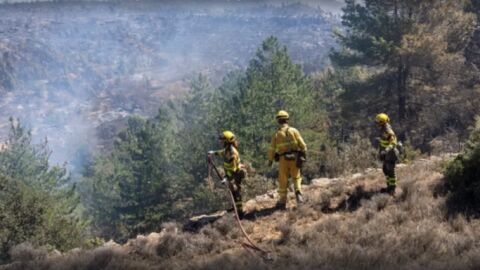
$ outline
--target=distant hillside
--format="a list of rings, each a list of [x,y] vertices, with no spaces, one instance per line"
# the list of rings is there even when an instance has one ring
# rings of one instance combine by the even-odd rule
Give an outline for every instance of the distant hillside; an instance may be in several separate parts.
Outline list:
[[[467,221],[462,215],[450,216],[442,188],[442,166],[448,158],[432,157],[428,159],[421,159],[408,166],[402,165],[399,170],[400,188],[394,197],[378,192],[384,184],[380,169],[369,169],[364,172],[343,178],[314,180],[310,186],[305,187],[306,204],[295,210],[291,204],[288,210],[283,212],[269,210],[275,203],[274,196],[264,195],[247,203],[249,217],[242,222],[247,232],[259,246],[270,251],[270,260],[264,260],[256,253],[243,248],[241,244],[244,240],[231,214],[227,214],[211,224],[198,227],[196,231],[184,231],[180,225],[175,223],[165,224],[162,232],[138,237],[121,246],[112,242],[93,250],[76,249],[62,255],[57,252],[47,254],[24,245],[15,248],[13,256],[17,261],[0,269],[35,269],[39,266],[43,269],[217,269],[222,266],[231,269],[478,269],[480,223],[476,220]]]
[[[159,102],[180,96],[188,89],[188,83],[185,79],[202,72],[217,82],[228,72],[243,68],[254,55],[256,49],[267,36],[275,35],[289,48],[292,58],[310,72],[322,69],[329,51],[335,43],[332,33],[333,29],[339,25],[338,18],[320,9],[301,4],[274,6],[262,4],[232,2],[228,4],[177,4],[161,1],[151,2],[123,1],[111,3],[99,2],[74,2],[63,1],[53,3],[47,2],[0,5],[0,114],[4,116],[0,121],[0,130],[6,130],[7,118],[12,115],[24,119],[40,137],[47,136],[54,142],[54,161],[61,162],[76,152],[81,145],[95,145],[109,139],[118,125],[115,121],[133,113],[151,115],[156,112]]]

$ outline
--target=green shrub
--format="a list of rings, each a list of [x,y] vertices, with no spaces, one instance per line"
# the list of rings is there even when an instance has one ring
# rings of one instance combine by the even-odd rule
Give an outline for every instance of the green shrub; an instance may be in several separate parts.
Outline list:
[[[105,242],[102,238],[96,237],[91,237],[93,238],[89,238],[83,241],[82,246],[82,248],[87,249],[93,249],[101,246],[105,244]]]
[[[70,179],[64,166],[50,166],[49,161],[49,151],[46,143],[39,145],[33,145],[31,133],[25,130],[18,121],[11,120],[11,128],[6,149],[0,152],[0,262],[9,260],[9,251],[20,255],[22,248],[13,249],[17,245],[28,242],[31,246],[66,251],[79,245],[87,223],[80,219],[78,213],[78,197],[75,190],[75,186],[70,184]]]
[[[459,210],[468,214],[476,214],[480,208],[480,117],[477,117],[475,126],[470,135],[470,137],[465,145],[465,148],[462,154],[458,155],[445,169],[445,180],[447,190],[450,191],[449,200],[449,205],[452,210]]]
[[[416,148],[408,141],[404,143],[403,142],[403,147],[404,151],[402,159],[400,162],[405,163],[409,163],[414,160],[422,156],[422,151]]]

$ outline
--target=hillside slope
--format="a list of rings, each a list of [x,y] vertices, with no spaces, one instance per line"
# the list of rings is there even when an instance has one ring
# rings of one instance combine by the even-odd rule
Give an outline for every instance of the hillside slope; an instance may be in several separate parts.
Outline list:
[[[272,35],[277,36],[288,48],[295,62],[303,65],[304,69],[309,72],[319,71],[327,61],[329,50],[336,45],[332,30],[339,27],[339,18],[320,9],[300,4],[285,5],[274,7],[254,2],[218,1],[224,4],[190,3],[183,1],[61,1],[10,5],[0,4],[0,115],[0,138],[7,137],[8,116],[18,117],[32,126],[34,134],[41,138],[48,136],[53,149],[52,160],[56,163],[68,162],[84,145],[110,149],[115,132],[123,128],[121,121],[128,115],[137,114],[152,116],[156,114],[160,102],[183,97],[190,88],[189,80],[201,73],[220,84],[223,77],[230,72],[245,69],[262,41]]]
[[[394,197],[378,193],[384,183],[381,170],[373,168],[346,178],[330,179],[317,179],[305,188],[306,204],[297,209],[292,204],[287,211],[271,211],[276,199],[272,194],[258,197],[248,202],[249,219],[242,221],[248,234],[259,246],[270,251],[270,260],[265,260],[258,254],[242,247],[244,240],[231,214],[227,214],[210,224],[199,227],[194,231],[184,231],[179,224],[165,224],[162,232],[138,237],[121,246],[112,242],[94,250],[73,250],[65,254],[48,254],[23,246],[17,247],[12,254],[17,261],[0,269],[198,269],[217,269],[221,267],[232,269],[478,269],[480,265],[480,223],[477,219],[468,221],[461,215],[449,216],[445,196],[442,190],[442,166],[448,158],[430,157],[399,168],[400,188]]]

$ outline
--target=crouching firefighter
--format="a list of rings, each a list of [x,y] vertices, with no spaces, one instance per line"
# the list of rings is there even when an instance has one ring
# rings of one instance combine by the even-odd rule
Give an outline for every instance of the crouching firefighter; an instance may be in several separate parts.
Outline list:
[[[292,177],[294,185],[297,204],[303,203],[303,199],[301,189],[301,185],[302,181],[301,172],[302,163],[306,160],[306,153],[307,147],[298,130],[288,125],[289,115],[286,111],[281,110],[277,113],[276,118],[279,128],[274,134],[271,140],[271,145],[268,152],[269,167],[271,166],[274,160],[279,162],[278,189],[279,199],[276,205],[276,209],[286,210],[288,178]]]
[[[208,153],[209,157],[215,156],[219,156],[223,158],[223,164],[225,175],[224,180],[223,178],[222,183],[228,185],[228,187],[232,192],[238,213],[239,217],[242,218],[244,217],[243,205],[242,200],[241,189],[241,185],[246,175],[245,171],[241,168],[240,157],[238,151],[238,143],[234,134],[230,131],[224,131],[219,137],[220,142],[224,148],[217,151],[209,151]]]
[[[386,178],[386,189],[382,189],[382,191],[393,195],[395,192],[397,181],[395,170],[395,167],[398,160],[399,153],[397,149],[397,139],[395,134],[390,124],[390,120],[387,114],[381,113],[376,116],[376,122],[380,132],[379,143],[379,157],[383,164],[383,171]]]

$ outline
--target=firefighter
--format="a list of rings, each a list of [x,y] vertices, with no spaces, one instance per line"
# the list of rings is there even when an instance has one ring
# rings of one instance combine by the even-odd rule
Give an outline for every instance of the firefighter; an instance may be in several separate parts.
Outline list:
[[[238,151],[238,143],[235,136],[233,132],[229,131],[225,131],[218,137],[223,147],[223,149],[216,151],[209,151],[208,154],[211,158],[213,155],[223,157],[223,165],[225,173],[225,177],[222,181],[223,184],[227,184],[233,195],[238,213],[239,217],[244,218],[243,203],[242,204],[241,186],[242,182],[246,175],[245,171],[242,168],[240,161],[240,157]]]
[[[379,129],[380,133],[379,142],[379,157],[383,164],[383,171],[386,178],[386,183],[387,187],[381,190],[392,195],[396,192],[395,191],[397,182],[395,171],[396,163],[398,159],[397,140],[396,136],[390,124],[390,120],[387,114],[381,113],[377,115],[375,120]]]
[[[279,199],[276,205],[277,209],[286,210],[288,177],[292,177],[294,185],[297,204],[303,203],[303,199],[301,189],[301,184],[302,180],[301,173],[301,165],[306,159],[306,153],[307,147],[298,130],[288,125],[289,117],[288,112],[282,110],[277,113],[276,118],[279,128],[274,134],[271,140],[271,145],[268,152],[269,167],[270,165],[271,167],[274,160],[279,162],[278,191]]]

